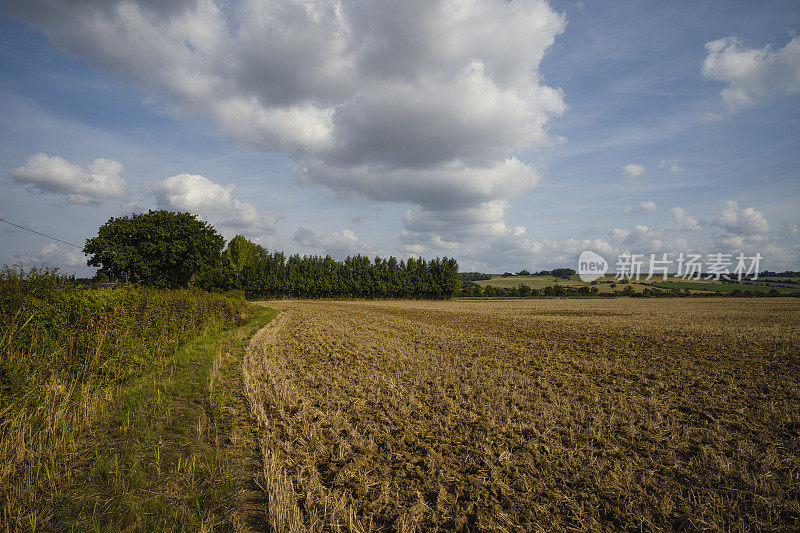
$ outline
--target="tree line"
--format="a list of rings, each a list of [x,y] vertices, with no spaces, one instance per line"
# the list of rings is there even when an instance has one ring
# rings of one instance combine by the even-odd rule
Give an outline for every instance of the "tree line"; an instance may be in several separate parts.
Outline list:
[[[531,274],[526,268],[516,273],[505,272],[499,276],[506,278],[516,276],[551,276],[556,278],[569,279],[577,273],[574,269],[566,268],[558,268],[551,270],[542,270]],[[463,272],[458,274],[462,282],[490,280],[493,276],[492,274],[477,272]]]
[[[247,298],[268,298],[287,297],[310,298],[345,297],[368,298],[413,298],[444,299],[453,297],[460,287],[457,261],[451,258],[436,258],[431,260],[412,258],[405,260],[378,258],[371,259],[359,254],[338,262],[329,256],[301,256],[297,254],[287,257],[282,251],[270,251],[238,235],[231,240],[223,254],[223,260],[218,273],[212,277],[212,288],[227,290],[242,290]]]
[[[459,277],[462,282],[473,281],[490,280],[492,277],[492,275],[478,272],[463,272],[459,273]]]
[[[663,289],[655,287],[645,287],[641,292],[637,292],[632,286],[627,285],[623,288],[609,291],[600,290],[597,286],[584,285],[580,286],[568,286],[557,284],[540,288],[533,288],[522,283],[515,287],[495,287],[491,285],[481,286],[473,282],[466,281],[457,296],[472,298],[516,298],[559,297],[634,297],[638,298],[663,297],[772,297],[791,296],[800,298],[800,291],[788,293],[781,293],[775,288],[765,291],[749,289],[743,290],[737,288],[730,292],[714,291],[699,291],[693,292],[686,288],[682,289],[674,288]],[[617,287],[612,283],[611,288]]]
[[[113,218],[99,228],[98,236],[87,240],[84,251],[89,257],[88,265],[99,267],[98,277],[164,288],[178,288],[193,286],[212,291],[243,291],[248,299],[293,297],[306,298],[345,297],[368,298],[413,298],[444,299],[453,297],[460,289],[457,260],[445,257],[429,260],[418,258],[399,259],[371,258],[359,254],[338,262],[329,256],[287,256],[281,251],[271,251],[237,234],[225,247],[225,241],[212,226],[187,213],[151,210],[147,213]]]
[[[520,298],[535,297],[558,296],[608,296],[629,295],[629,292],[614,291],[616,292],[600,292],[597,287],[582,286],[578,287],[568,286],[557,284],[540,288],[533,288],[521,282],[517,287],[495,287],[489,284],[481,286],[473,282],[464,282],[458,296],[467,297],[507,297]],[[633,292],[632,287],[629,291]]]

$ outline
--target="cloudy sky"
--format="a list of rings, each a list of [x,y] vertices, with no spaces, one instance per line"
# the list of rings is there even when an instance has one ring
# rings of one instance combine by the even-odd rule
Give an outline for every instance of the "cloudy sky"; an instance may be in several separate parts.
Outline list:
[[[81,246],[110,217],[158,208],[195,212],[229,238],[239,232],[271,249],[345,257],[349,254],[457,257],[462,270],[501,271],[573,265],[582,249],[592,249],[611,259],[618,253],[762,253],[762,268],[800,270],[800,10],[797,1],[597,2],[516,0],[0,0],[0,218]],[[47,264],[84,275],[91,272],[78,248],[3,224],[0,255],[6,264]]]

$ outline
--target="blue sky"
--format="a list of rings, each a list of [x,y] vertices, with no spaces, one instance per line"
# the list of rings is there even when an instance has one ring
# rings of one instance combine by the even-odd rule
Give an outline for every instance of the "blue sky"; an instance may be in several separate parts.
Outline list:
[[[229,236],[240,232],[270,248],[302,253],[456,256],[463,270],[503,271],[573,265],[581,250],[592,249],[611,259],[619,253],[762,253],[765,269],[800,269],[800,37],[800,8],[796,2],[559,2],[519,1],[370,3],[179,0],[170,3],[33,0],[0,0],[0,172],[3,182],[0,217],[80,245],[110,217],[158,207],[195,212]],[[4,225],[0,251],[4,264],[47,264],[81,274],[91,273],[78,249]]]

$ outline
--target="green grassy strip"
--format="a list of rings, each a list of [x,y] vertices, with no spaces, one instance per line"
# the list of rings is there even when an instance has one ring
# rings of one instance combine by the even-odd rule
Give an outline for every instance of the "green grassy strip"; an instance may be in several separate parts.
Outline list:
[[[791,294],[799,291],[800,289],[777,286],[770,286],[740,283],[732,284],[692,282],[657,282],[652,284],[653,286],[668,289],[683,289],[698,290],[729,293],[738,290],[742,291],[751,290],[766,293],[773,289],[777,290],[780,294]]]
[[[241,297],[208,293],[194,290],[162,291],[129,285],[111,288],[84,288],[48,269],[24,271],[3,266],[0,270],[0,531],[48,529],[61,506],[56,505],[88,468],[84,458],[86,435],[124,404],[121,392],[127,391],[144,376],[152,376],[170,369],[178,349],[204,333],[244,324],[251,314],[250,307]]]
[[[104,420],[80,436],[73,463],[75,479],[37,520],[49,530],[76,531],[94,530],[163,531],[240,530],[245,520],[237,510],[236,494],[246,480],[249,449],[234,433],[248,414],[239,393],[240,365],[246,340],[276,315],[275,310],[254,306],[253,318],[244,326],[231,330],[214,329],[183,345],[168,362],[155,371],[127,383],[117,395],[115,406]],[[28,523],[37,522],[35,515]]]

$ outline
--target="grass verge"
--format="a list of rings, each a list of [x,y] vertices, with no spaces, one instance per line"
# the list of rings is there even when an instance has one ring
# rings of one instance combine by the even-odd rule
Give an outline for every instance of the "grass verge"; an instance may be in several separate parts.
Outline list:
[[[59,456],[45,457],[30,470],[38,488],[35,500],[39,505],[23,510],[5,506],[0,517],[5,530],[54,531],[215,531],[258,529],[264,513],[255,502],[257,491],[250,484],[259,467],[257,452],[241,390],[240,364],[246,339],[275,316],[275,311],[253,305],[253,314],[246,324],[234,329],[212,326],[199,336],[180,345],[171,357],[165,357],[155,368],[116,387],[112,400],[89,427],[69,437],[69,447]]]

